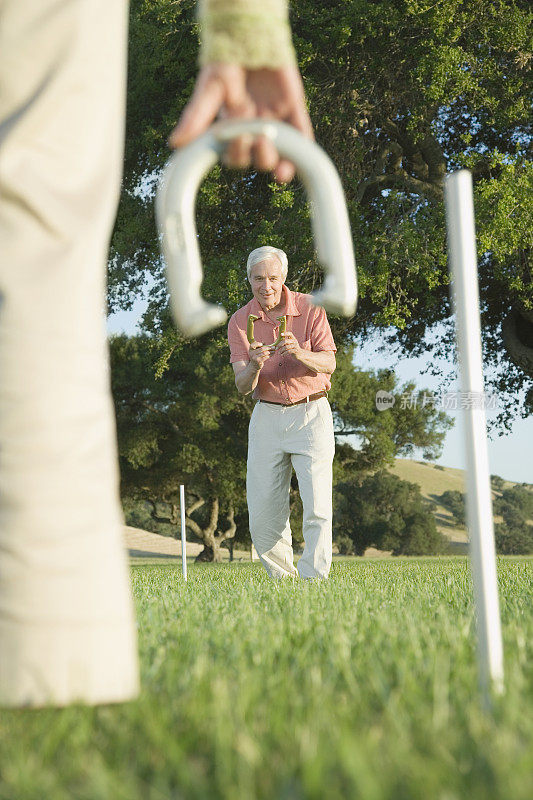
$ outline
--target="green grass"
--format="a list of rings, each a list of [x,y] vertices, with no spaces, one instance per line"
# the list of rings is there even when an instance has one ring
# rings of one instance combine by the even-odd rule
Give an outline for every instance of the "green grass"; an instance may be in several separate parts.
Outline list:
[[[174,566],[133,567],[132,574],[138,612],[143,688],[139,701],[118,707],[2,712],[0,730],[0,799],[84,800],[241,799],[272,798],[435,800],[531,799],[533,790],[533,560],[499,559],[499,568],[506,666],[506,696],[496,700],[491,716],[481,711],[478,694],[471,589],[466,559],[358,560],[335,563],[329,582],[271,583],[258,565],[191,566],[186,586]]]

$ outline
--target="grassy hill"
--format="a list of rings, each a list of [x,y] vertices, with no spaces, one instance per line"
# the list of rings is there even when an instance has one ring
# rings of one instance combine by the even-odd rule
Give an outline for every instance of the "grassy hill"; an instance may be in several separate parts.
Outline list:
[[[418,484],[421,493],[430,506],[434,514],[438,529],[449,540],[453,553],[462,553],[467,551],[468,535],[465,527],[458,527],[455,522],[453,516],[439,501],[439,497],[446,491],[459,491],[465,494],[465,471],[460,469],[445,467],[428,462],[416,461],[409,459],[396,459],[395,465],[388,470],[403,480]],[[505,481],[504,488],[508,488],[515,485],[512,481]],[[497,493],[493,491],[493,498]],[[501,521],[499,517],[495,521]]]

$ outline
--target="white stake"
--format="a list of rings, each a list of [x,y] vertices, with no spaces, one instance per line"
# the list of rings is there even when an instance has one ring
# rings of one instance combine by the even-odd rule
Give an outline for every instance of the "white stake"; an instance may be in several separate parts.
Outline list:
[[[456,333],[460,371],[460,384],[463,398],[467,477],[467,515],[477,621],[480,684],[487,702],[490,685],[498,692],[503,691],[503,655],[498,594],[490,480],[485,416],[476,249],[472,181],[470,171],[462,170],[447,176],[445,190],[448,244],[453,280],[453,296],[456,318]]]
[[[180,500],[181,522],[181,534],[182,556],[182,567],[184,580],[187,581],[187,572],[186,549],[186,532],[185,509],[185,498],[184,485],[180,485]]]

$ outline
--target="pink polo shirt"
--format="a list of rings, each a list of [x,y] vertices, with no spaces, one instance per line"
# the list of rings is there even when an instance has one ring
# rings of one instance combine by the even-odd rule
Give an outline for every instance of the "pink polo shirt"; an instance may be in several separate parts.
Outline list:
[[[330,374],[316,373],[294,359],[291,355],[274,352],[265,363],[260,373],[258,383],[253,393],[253,398],[279,403],[292,403],[312,394],[331,388]],[[283,284],[286,303],[287,331],[291,331],[302,348],[315,352],[324,351],[337,351],[324,308],[312,305],[310,295],[291,291]],[[234,313],[229,322],[228,329],[228,340],[231,354],[230,363],[241,361],[249,362],[249,345],[246,334],[248,315],[253,314],[258,317],[254,327],[254,337],[256,341],[269,345],[275,341],[278,334],[279,322],[272,322],[263,311],[255,297],[249,303]]]

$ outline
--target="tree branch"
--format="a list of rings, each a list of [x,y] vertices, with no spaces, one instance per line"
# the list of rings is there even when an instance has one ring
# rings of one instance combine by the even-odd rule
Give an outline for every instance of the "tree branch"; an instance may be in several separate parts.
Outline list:
[[[200,498],[194,502],[186,511],[187,516],[189,516],[193,513],[205,503],[205,499],[201,498]]]
[[[220,535],[219,540],[221,542],[230,539],[234,538],[236,533],[236,524],[234,518],[234,508],[232,503],[230,503],[229,510],[227,514],[228,519],[230,524],[227,530]]]
[[[383,127],[393,139],[382,147],[377,156],[373,173],[359,184],[356,195],[357,202],[361,202],[366,195],[376,195],[385,189],[396,188],[439,202],[443,200],[443,181],[446,170],[446,161],[441,146],[432,134],[428,133],[423,140],[416,142],[393,121],[387,118]]]
[[[217,526],[218,522],[219,510],[219,501],[216,496],[212,501],[211,507],[210,520],[207,530],[212,534],[216,531]]]
[[[190,529],[200,540],[205,541],[205,535],[204,531],[198,523],[186,514],[186,524]]]
[[[141,400],[137,399],[137,403],[153,413],[163,417],[169,426],[177,433],[182,434],[179,426],[170,419],[167,413],[157,408],[145,400]]]
[[[396,188],[401,189],[407,192],[423,196],[436,202],[441,202],[443,199],[443,187],[439,187],[428,181],[421,180],[410,175],[403,169],[393,174],[389,173],[378,175],[362,183],[364,184],[358,191],[358,195],[361,199],[371,191],[373,195],[379,194],[382,190],[390,188]]]
[[[162,517],[157,514],[157,510],[156,501],[150,498],[146,498],[146,502],[147,502],[152,506],[152,510],[150,513],[151,518],[156,522],[172,524],[177,524],[177,513],[175,519],[173,513],[168,517]],[[176,507],[171,506],[172,509]]]
[[[533,349],[529,340],[533,341],[533,313],[514,307],[503,321],[502,326],[502,340],[508,355],[512,362],[525,372],[528,375],[533,376]],[[529,337],[524,334],[529,333]]]

